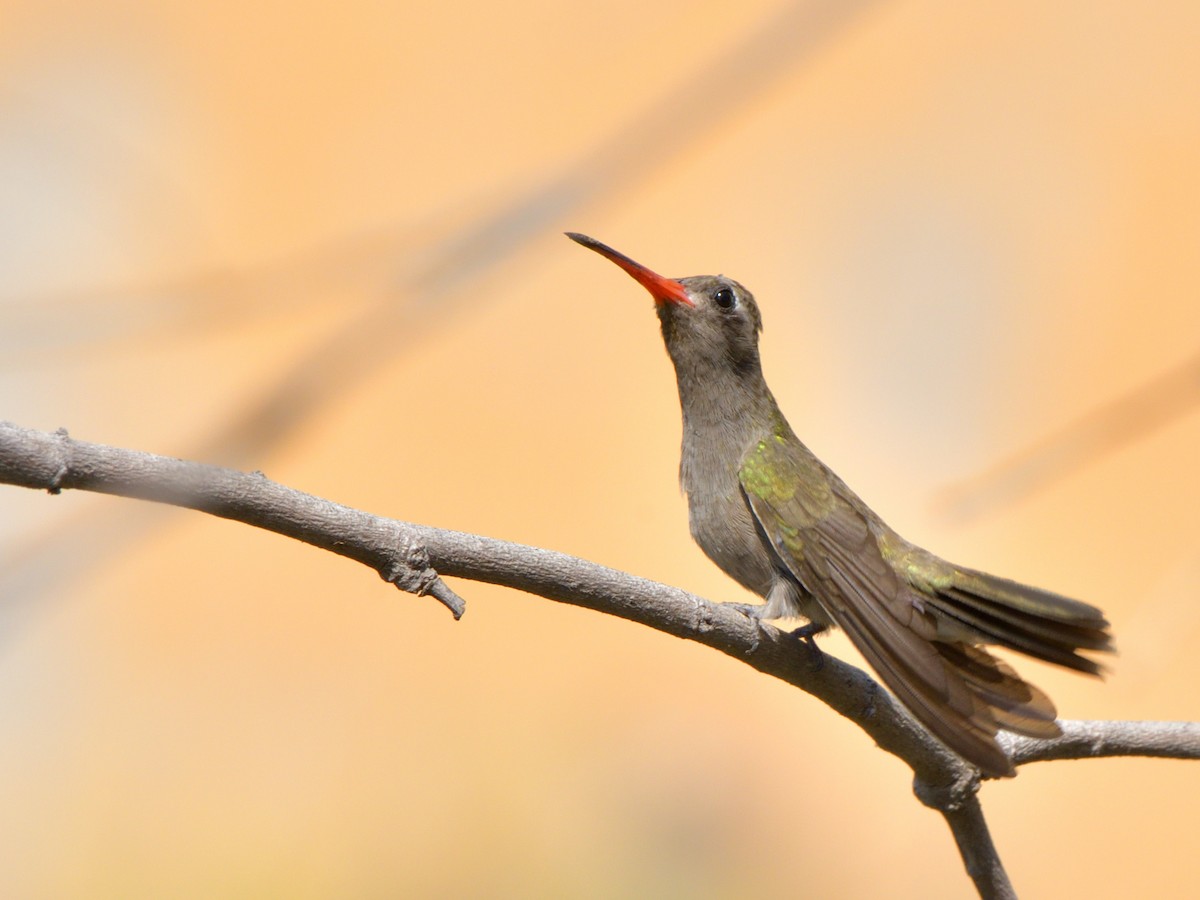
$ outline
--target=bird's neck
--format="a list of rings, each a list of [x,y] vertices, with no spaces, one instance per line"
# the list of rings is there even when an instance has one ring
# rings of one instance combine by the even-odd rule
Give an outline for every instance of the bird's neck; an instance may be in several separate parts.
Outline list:
[[[682,488],[691,496],[697,491],[717,491],[736,490],[737,473],[742,457],[753,444],[778,427],[783,418],[755,360],[753,365],[737,368],[726,365],[711,366],[697,365],[694,360],[682,365],[676,360],[676,371],[683,421],[683,432],[680,476]]]

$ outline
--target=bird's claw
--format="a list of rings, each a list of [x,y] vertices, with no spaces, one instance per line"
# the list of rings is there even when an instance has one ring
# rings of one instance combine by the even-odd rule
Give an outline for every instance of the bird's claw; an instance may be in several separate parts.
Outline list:
[[[809,656],[814,671],[820,671],[825,663],[824,654],[815,641],[815,636],[828,630],[829,625],[810,622],[785,634],[803,644]],[[740,613],[759,625],[760,629],[769,621],[763,616],[770,605],[762,604],[728,602],[720,605]],[[757,638],[753,648],[757,650]]]
[[[766,604],[759,604],[731,602],[721,604],[723,607],[732,609],[755,621],[763,622],[763,613],[766,608]]]
[[[755,625],[754,634],[751,645],[746,652],[746,655],[751,655],[759,649],[761,636],[766,626],[762,613],[767,607],[763,604],[737,603],[721,603],[722,607],[731,609],[742,614]]]
[[[819,671],[824,667],[825,661],[824,653],[816,643],[815,636],[828,630],[828,625],[810,622],[788,633],[790,637],[796,639],[804,645],[810,657],[814,671]]]

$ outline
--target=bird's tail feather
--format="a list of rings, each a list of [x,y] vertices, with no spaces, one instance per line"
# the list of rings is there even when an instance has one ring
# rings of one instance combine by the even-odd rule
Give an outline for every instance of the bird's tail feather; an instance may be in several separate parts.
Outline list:
[[[1087,604],[1009,580],[969,570],[957,570],[952,584],[922,599],[946,618],[979,635],[980,639],[1085,673],[1099,675],[1104,667],[1077,651],[1110,652],[1114,649],[1106,620],[1100,610]]]
[[[961,676],[972,694],[986,709],[995,725],[1013,732],[1037,738],[1054,738],[1062,733],[1055,720],[1056,712],[1053,702],[1039,689],[1023,680],[1005,663],[978,647],[960,643],[935,642],[934,646],[945,662]]]

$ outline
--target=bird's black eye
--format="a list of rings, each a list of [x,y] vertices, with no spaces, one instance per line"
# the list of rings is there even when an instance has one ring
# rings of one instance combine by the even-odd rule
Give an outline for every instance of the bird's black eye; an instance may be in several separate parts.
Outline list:
[[[728,310],[733,308],[736,302],[736,297],[734,291],[730,288],[726,287],[717,291],[714,296],[714,301],[721,309]]]

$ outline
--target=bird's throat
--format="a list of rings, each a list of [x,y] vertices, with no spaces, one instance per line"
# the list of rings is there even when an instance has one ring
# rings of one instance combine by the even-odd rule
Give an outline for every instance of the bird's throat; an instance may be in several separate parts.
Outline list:
[[[682,365],[675,363],[683,426],[680,476],[682,489],[692,498],[698,492],[714,491],[736,493],[738,489],[737,465],[751,446],[774,429],[781,414],[758,365],[742,367]]]

